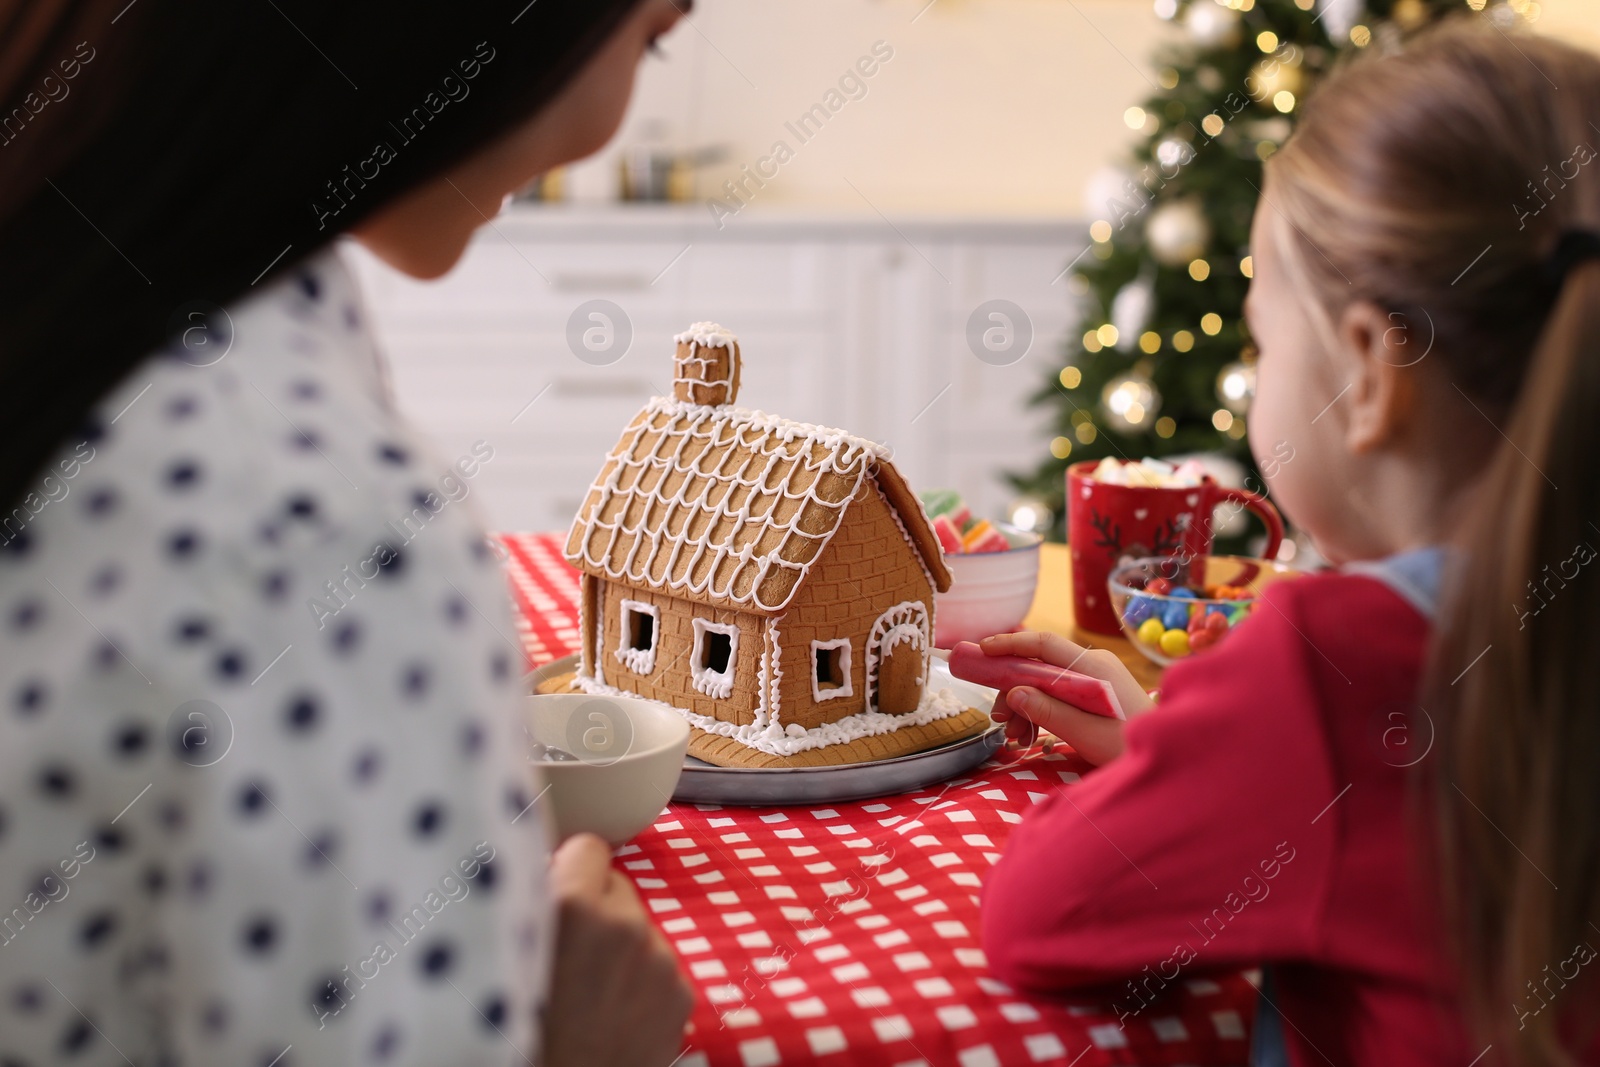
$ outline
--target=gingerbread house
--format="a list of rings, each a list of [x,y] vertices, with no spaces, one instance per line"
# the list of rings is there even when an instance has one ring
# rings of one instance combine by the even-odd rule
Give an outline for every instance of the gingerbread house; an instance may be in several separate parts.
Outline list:
[[[582,690],[640,695],[678,708],[698,731],[778,755],[893,731],[902,723],[924,725],[963,710],[940,705],[926,693],[936,591],[947,590],[952,580],[925,512],[882,446],[846,433],[733,406],[739,386],[741,355],[736,337],[713,323],[699,323],[677,337],[672,396],[651,399],[628,425],[587,494],[569,533],[564,555],[581,571],[581,659],[575,683]]]

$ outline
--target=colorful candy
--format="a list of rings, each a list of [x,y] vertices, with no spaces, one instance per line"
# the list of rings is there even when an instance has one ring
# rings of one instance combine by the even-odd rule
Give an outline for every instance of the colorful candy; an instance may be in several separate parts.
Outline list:
[[[925,509],[931,518],[949,514],[962,504],[961,496],[955,491],[950,489],[927,490],[921,494],[921,500]]]
[[[942,550],[948,554],[959,553],[963,551],[960,529],[954,523],[948,514],[942,514],[932,518],[932,527],[940,542]]]
[[[1216,586],[1199,589],[1178,585],[1168,578],[1156,577],[1146,583],[1143,592],[1130,596],[1120,609],[1124,624],[1141,644],[1168,660],[1180,659],[1214,646],[1236,625],[1250,614],[1255,591],[1245,586]]]
[[[1156,612],[1158,603],[1148,596],[1133,596],[1123,611],[1123,618],[1130,625],[1137,627]]]
[[[1002,533],[986,520],[979,520],[962,534],[962,551],[969,554],[978,553],[1004,551],[1010,548],[1010,543]]]
[[[985,519],[974,520],[969,507],[955,490],[940,489],[927,491],[921,494],[921,500],[944,552],[948,554],[968,554],[1006,551],[1012,547],[1007,536]]]

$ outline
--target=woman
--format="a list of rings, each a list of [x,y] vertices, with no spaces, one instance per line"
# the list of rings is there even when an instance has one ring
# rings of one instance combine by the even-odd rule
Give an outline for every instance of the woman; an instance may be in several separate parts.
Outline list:
[[[392,409],[353,286],[328,246],[342,232],[418,278],[444,273],[507,194],[548,168],[594,151],[618,126],[641,54],[680,17],[670,0],[553,0],[477,5],[444,21],[423,3],[211,5],[173,0],[0,3],[0,630],[0,1063],[667,1063],[677,1051],[690,998],[669,951],[597,838],[572,838],[549,861],[539,796],[515,723],[520,666],[502,577],[464,501],[494,442],[436,460]]]

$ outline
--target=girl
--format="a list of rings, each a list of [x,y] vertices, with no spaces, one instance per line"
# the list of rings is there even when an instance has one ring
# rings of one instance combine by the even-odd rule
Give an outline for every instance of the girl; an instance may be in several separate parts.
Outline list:
[[[449,6],[404,0],[219,5],[195,0],[0,0],[0,1064],[423,1064],[666,1065],[678,1052],[691,998],[670,951],[598,838],[574,837],[551,856],[519,722],[521,662],[504,582],[460,487],[494,452],[495,429],[466,456],[437,457],[393,408],[352,280],[331,248],[342,232],[417,277],[444,273],[506,196],[543,171],[597,149],[619,125],[640,56],[689,6],[672,0],[509,0]]]
[[[985,945],[999,976],[1035,991],[1110,983],[1125,1016],[1142,1012],[1160,990],[1209,967],[1266,964],[1257,1060],[1301,1064],[1600,1063],[1593,961],[1600,938],[1600,632],[1587,618],[1600,602],[1600,572],[1588,567],[1600,522],[1600,170],[1600,60],[1564,45],[1471,23],[1437,31],[1398,53],[1362,59],[1327,80],[1283,149],[1269,159],[1252,237],[1255,272],[1245,314],[1261,353],[1249,440],[1258,457],[1292,444],[1271,483],[1277,502],[1342,570],[1278,585],[1230,641],[1169,671],[1158,712],[1112,655],[1038,632],[991,638],[987,652],[1031,655],[1110,680],[1132,714],[1125,728],[1021,687],[1001,696],[995,718],[1024,717],[1066,739],[1099,770],[1040,805],[1019,828],[984,890]]]

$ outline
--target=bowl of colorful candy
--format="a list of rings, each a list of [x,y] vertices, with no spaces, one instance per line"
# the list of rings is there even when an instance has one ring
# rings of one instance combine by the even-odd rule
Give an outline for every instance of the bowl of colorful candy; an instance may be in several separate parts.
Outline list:
[[[922,500],[943,551],[945,562],[953,577],[948,591],[936,594],[934,646],[947,649],[962,641],[976,641],[990,635],[1017,630],[1033,603],[1038,583],[1041,536],[1035,533],[973,517],[959,495],[949,490],[936,490],[922,494]]]
[[[1268,585],[1301,573],[1273,561],[1237,556],[1205,556],[1191,562],[1172,557],[1143,558],[1122,563],[1112,571],[1107,582],[1113,608],[1128,639],[1148,658],[1164,667],[1218,645],[1241,622],[1250,615],[1262,590]]]

